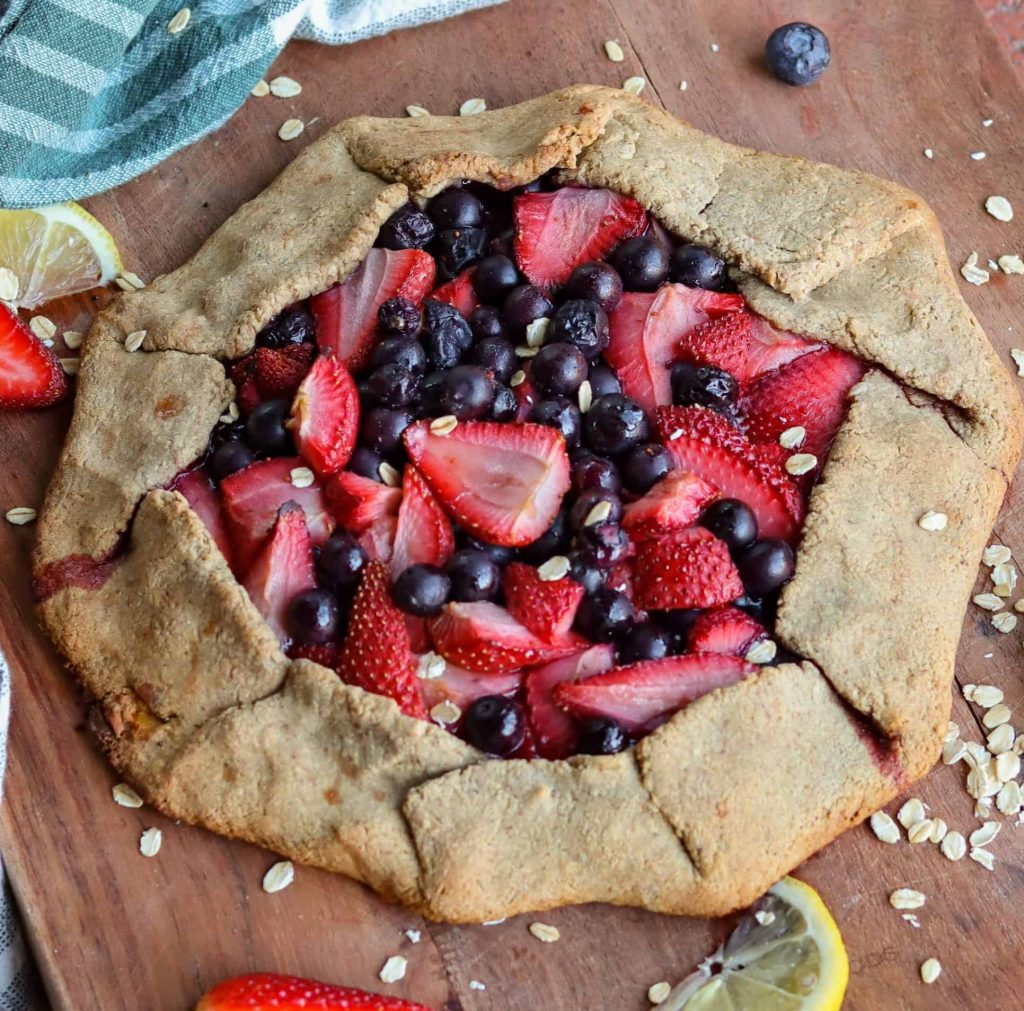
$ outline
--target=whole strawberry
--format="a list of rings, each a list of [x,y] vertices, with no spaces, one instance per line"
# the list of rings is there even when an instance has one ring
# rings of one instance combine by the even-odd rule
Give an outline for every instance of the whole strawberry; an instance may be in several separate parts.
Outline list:
[[[354,988],[336,986],[292,976],[269,973],[255,973],[230,979],[219,984],[200,999],[195,1011],[398,1011],[431,1011],[426,1006],[400,998],[376,994]]]

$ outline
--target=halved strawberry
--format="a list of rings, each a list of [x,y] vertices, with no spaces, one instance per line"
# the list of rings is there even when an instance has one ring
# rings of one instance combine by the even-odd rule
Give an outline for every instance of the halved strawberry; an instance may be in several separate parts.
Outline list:
[[[301,978],[270,973],[255,973],[227,980],[219,984],[202,997],[195,1011],[299,1011],[303,1009],[307,1011],[431,1011],[426,1006],[398,997],[386,996],[348,987],[341,987]]]
[[[513,562],[506,568],[503,579],[503,588],[507,607],[510,614],[532,632],[548,642],[564,638],[571,629],[578,606],[584,595],[584,587],[567,576],[551,581],[542,580],[536,567],[518,562]]]
[[[220,497],[210,479],[201,468],[180,474],[170,487],[184,496],[192,509],[201,520],[230,566],[232,562],[233,552]]]
[[[724,418],[712,411],[697,407],[664,407],[657,410],[657,428],[661,438],[680,469],[692,471],[717,489],[721,497],[734,498],[746,503],[756,514],[760,536],[796,539],[804,513],[804,500],[797,487],[782,468],[755,453],[749,440]]]
[[[253,353],[257,386],[263,399],[288,399],[293,397],[313,364],[317,348],[311,343],[291,344],[277,349],[258,347]]]
[[[435,266],[433,257],[420,249],[394,251],[373,247],[359,267],[343,282],[312,298],[309,305],[317,323],[317,342],[323,350],[332,352],[354,373],[368,362],[374,341],[378,310],[384,301],[399,295],[418,303],[431,291],[434,282]]]
[[[846,413],[849,391],[863,376],[866,370],[864,363],[845,352],[832,348],[825,348],[804,356],[776,371],[760,377],[750,385],[742,401],[742,409],[745,413],[748,437],[755,443],[777,443],[782,431],[797,425],[805,427],[806,437],[798,452],[814,454],[821,463]]]
[[[445,606],[441,614],[429,621],[429,629],[436,651],[453,664],[473,671],[489,673],[506,673],[525,666],[531,666],[569,654],[579,649],[581,641],[578,637],[567,638],[561,643],[546,643],[514,618],[504,608],[487,601],[469,603],[451,603]]]
[[[670,376],[672,364],[680,358],[680,346],[688,334],[701,323],[731,314],[742,308],[744,300],[738,294],[707,291],[678,284],[666,284],[653,293],[626,293],[618,307],[609,314],[610,343],[605,352],[606,360],[617,372],[624,391],[650,413],[659,405],[671,404],[672,399]]]
[[[356,538],[366,552],[369,560],[373,561],[390,562],[393,554],[397,527],[397,518],[392,516],[384,516],[374,522]]]
[[[52,351],[43,345],[24,322],[4,304],[0,302],[0,408],[40,408],[52,405],[62,399],[68,391],[67,381],[59,361]]]
[[[447,511],[471,534],[493,544],[517,547],[535,541],[552,523],[570,486],[570,467],[563,436],[551,427],[524,423],[462,422],[446,436],[431,432],[429,422],[424,420],[406,428],[403,437],[409,455]]]
[[[424,479],[412,464],[404,468],[401,504],[399,508],[390,567],[392,578],[397,578],[410,564],[425,563],[442,566],[454,549],[454,535],[451,523]]]
[[[767,629],[748,613],[734,606],[720,606],[704,612],[697,616],[687,635],[687,649],[692,652],[726,653],[744,658],[747,651],[753,644],[767,635]]]
[[[286,651],[288,656],[293,659],[307,659],[317,663],[331,670],[336,669],[340,652],[340,647],[336,642],[321,644],[292,643]]]
[[[246,574],[243,584],[253,603],[284,646],[290,641],[286,618],[288,606],[296,595],[316,585],[312,544],[302,509],[293,503],[282,504],[271,536]]]
[[[473,285],[473,276],[477,268],[472,267],[463,271],[454,278],[436,289],[430,296],[434,300],[446,303],[456,308],[463,317],[467,318],[480,304]]]
[[[427,715],[420,692],[416,658],[411,650],[404,614],[395,607],[390,596],[388,567],[382,562],[372,561],[367,565],[350,610],[347,632],[338,662],[338,673],[346,683],[356,685],[367,691],[393,698],[406,715],[426,719]]]
[[[757,667],[737,657],[724,654],[695,653],[644,662],[620,668],[573,683],[558,685],[554,690],[554,702],[579,718],[605,717],[613,719],[630,732],[648,731],[663,723],[676,711],[711,691],[733,684],[757,672]]]
[[[355,447],[359,423],[359,395],[354,381],[345,366],[332,355],[323,355],[313,365],[299,387],[292,406],[290,426],[300,454],[322,478],[345,467]]]
[[[647,214],[642,205],[634,199],[607,189],[591,189],[567,186],[551,192],[522,193],[515,198],[513,210],[515,234],[514,240],[515,258],[520,269],[533,284],[549,290],[564,284],[575,267],[586,261],[603,259],[624,239],[641,234],[647,225]]]
[[[679,470],[671,472],[654,486],[641,498],[625,507],[623,515],[622,526],[635,541],[677,531],[692,526],[700,515],[717,497],[716,489],[692,472]]]
[[[464,712],[474,700],[485,695],[513,695],[523,682],[523,671],[518,669],[502,674],[481,673],[467,670],[445,661],[444,671],[439,677],[420,677],[420,689],[428,710],[446,700],[454,703]]]
[[[329,478],[325,486],[325,497],[327,505],[339,526],[353,534],[359,534],[369,529],[377,520],[387,516],[397,517],[402,495],[401,489],[389,486],[349,471],[341,471]]]
[[[706,608],[733,601],[744,593],[743,583],[726,544],[703,527],[694,527],[674,534],[640,542],[635,561],[635,593],[637,605],[647,609]]]
[[[224,479],[220,486],[237,565],[244,573],[274,527],[280,507],[291,500],[302,507],[313,545],[321,546],[334,528],[335,521],[326,508],[321,487],[318,482],[302,489],[291,483],[291,470],[303,466],[303,461],[295,456],[258,461]]]
[[[574,752],[577,734],[575,721],[561,708],[555,704],[552,694],[556,685],[585,678],[611,669],[614,665],[614,647],[610,645],[598,645],[529,671],[525,679],[525,703],[536,741],[537,750],[542,757],[553,759],[564,758]]]
[[[704,322],[685,334],[680,345],[680,357],[702,364],[714,365],[730,373],[742,384],[762,374],[778,368],[821,345],[787,331],[776,329],[766,320],[748,311],[740,311]]]

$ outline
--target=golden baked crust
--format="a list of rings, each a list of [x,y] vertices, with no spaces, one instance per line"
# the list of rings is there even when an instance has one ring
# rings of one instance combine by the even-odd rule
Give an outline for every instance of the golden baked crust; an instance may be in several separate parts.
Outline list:
[[[980,554],[1019,456],[1024,417],[1015,389],[956,287],[933,213],[915,193],[867,175],[727,145],[622,92],[583,85],[472,118],[348,119],[311,146],[262,194],[241,208],[180,270],[118,300],[99,317],[87,340],[74,421],[40,521],[37,575],[75,554],[105,560],[130,527],[132,543],[102,587],[59,589],[40,606],[43,622],[98,705],[100,738],[111,759],[154,804],[177,817],[271,847],[296,859],[351,875],[437,919],[482,920],[571,902],[606,901],[674,913],[715,914],[748,902],[804,857],[876,809],[932,764],[943,739],[958,632]],[[393,702],[342,684],[333,673],[304,660],[290,664],[183,497],[158,490],[199,453],[232,392],[221,361],[247,353],[259,329],[287,304],[324,289],[353,270],[394,208],[465,178],[514,187],[553,169],[565,180],[613,188],[636,197],[678,235],[708,243],[725,255],[751,307],[779,325],[829,341],[877,365],[854,390],[850,411],[810,500],[795,579],[784,590],[776,631],[778,639],[811,662],[765,669],[758,677],[701,698],[626,753],[565,761],[491,761],[444,731],[401,715]],[[916,522],[930,508],[950,516],[946,531],[926,533]],[[146,330],[142,351],[124,351],[125,336]]]

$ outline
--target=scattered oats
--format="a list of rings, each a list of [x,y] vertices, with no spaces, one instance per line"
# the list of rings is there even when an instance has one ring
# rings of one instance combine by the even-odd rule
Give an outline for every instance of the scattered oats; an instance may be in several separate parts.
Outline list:
[[[928,510],[918,520],[918,526],[927,531],[934,532],[945,530],[947,526],[948,519],[945,513]]]
[[[22,526],[32,523],[37,517],[37,510],[30,507],[21,506],[9,509],[5,514],[6,519],[11,525]]]
[[[962,760],[967,753],[967,746],[965,742],[959,739],[948,741],[943,745],[942,754],[942,760],[944,765],[952,765]]]
[[[989,851],[982,849],[974,848],[969,852],[969,857],[989,871],[994,870],[994,857]]]
[[[237,403],[233,401],[229,404],[225,413],[219,417],[219,421],[226,424],[232,423],[238,420],[240,415],[239,409]]]
[[[711,52],[715,53],[719,52],[720,46],[716,43],[712,42],[710,45]]]
[[[989,729],[993,729],[1005,723],[1008,723],[1011,717],[1011,711],[1007,705],[1000,703],[987,710],[982,718],[982,722],[985,727]]]
[[[458,721],[462,713],[460,707],[451,701],[446,699],[438,703],[430,709],[430,717],[440,724],[452,724]]]
[[[146,286],[144,281],[135,273],[131,271],[125,271],[120,275],[122,279],[128,283],[133,290],[141,290]]]
[[[6,267],[0,267],[0,301],[9,302],[14,302],[17,298],[19,292],[20,284],[18,276],[10,269]]]
[[[560,933],[557,927],[539,921],[530,924],[528,929],[531,934],[540,941],[547,943],[551,943],[557,941],[560,937]]]
[[[526,378],[526,373],[522,370],[517,370],[511,377],[508,384],[512,387],[516,387],[522,384]]]
[[[958,724],[954,721],[949,721],[947,725],[947,731],[944,739],[946,743],[956,740],[960,735],[960,729]]]
[[[979,763],[969,771],[966,781],[966,788],[969,795],[978,801],[996,795],[1001,785],[995,775],[993,762]]]
[[[78,331],[72,330],[67,330],[61,335],[66,347],[70,350],[76,350],[80,348],[84,339],[84,334]]]
[[[650,986],[647,992],[647,997],[651,1004],[656,1005],[663,1003],[668,997],[671,992],[672,987],[667,981],[661,981]]]
[[[685,79],[680,82],[679,89],[680,91],[685,92],[688,88],[688,83]]]
[[[587,527],[597,525],[607,520],[612,508],[611,501],[605,499],[595,504],[589,511],[584,519],[584,526]]]
[[[302,134],[305,128],[305,124],[301,119],[295,118],[290,118],[283,123],[277,132],[277,136],[283,141],[290,141],[295,139]]]
[[[554,555],[537,568],[539,578],[544,582],[556,581],[565,577],[569,573],[570,567],[569,559],[565,556],[561,555]]]
[[[777,645],[773,640],[765,638],[752,645],[745,654],[745,658],[748,662],[756,664],[768,664],[774,659],[777,653]]]
[[[912,913],[902,913],[902,919],[907,922],[916,929],[920,929],[921,925],[917,916]]]
[[[1004,196],[994,195],[988,197],[985,202],[985,209],[994,218],[1002,222],[1010,222],[1013,218],[1013,212],[1012,205]]]
[[[77,358],[60,358],[59,361],[64,372],[68,375],[77,375],[80,367],[80,360]]]
[[[1024,274],[1024,260],[1021,256],[1014,254],[1003,254],[998,259],[998,265],[1004,273],[1017,275]]]
[[[975,802],[974,812],[974,816],[980,820],[986,820],[991,816],[992,810],[992,800],[989,798],[980,798]]]
[[[920,968],[920,974],[922,979],[925,984],[932,984],[937,980],[942,970],[941,965],[937,959],[931,957],[924,961]]]
[[[768,926],[775,922],[775,914],[769,911],[763,910],[758,910],[755,914],[756,921],[762,926]]]
[[[934,155],[933,149],[929,148],[925,148],[923,151],[924,156],[929,159],[933,159]]]
[[[389,487],[399,487],[401,484],[401,474],[393,465],[384,460],[378,467],[378,473],[383,483]]]
[[[992,272],[998,272],[999,268],[997,262],[990,258],[987,261],[987,268]]]
[[[803,445],[806,437],[806,429],[802,426],[794,426],[784,430],[779,437],[779,442],[783,448],[790,450],[798,448]]]
[[[405,977],[407,965],[407,959],[400,955],[392,955],[386,960],[379,973],[379,977],[381,981],[387,984],[398,982]]]
[[[432,433],[439,436],[446,436],[455,430],[458,425],[458,419],[453,415],[446,415],[433,419],[430,423],[429,428]]]
[[[404,932],[409,941],[414,944],[419,943],[421,939],[421,931],[413,928],[407,928]]]
[[[990,732],[987,737],[987,748],[994,755],[1000,755],[1011,750],[1015,739],[1014,728],[1008,723],[1004,723]]]
[[[990,278],[989,272],[977,266],[978,258],[978,253],[972,251],[960,269],[960,273],[968,283],[979,286],[988,282]]]
[[[124,346],[125,350],[132,353],[138,351],[142,346],[147,334],[147,330],[140,330],[129,333],[125,339]]]
[[[634,95],[638,95],[643,91],[646,84],[645,78],[641,76],[633,76],[625,80],[622,85],[622,90]]]
[[[533,358],[538,352],[540,347],[532,347],[528,345],[517,345],[514,350],[517,357],[522,358]]]
[[[999,833],[1001,826],[999,822],[993,821],[986,821],[983,825],[970,834],[969,839],[970,845],[975,848],[983,848],[989,845],[996,837]]]
[[[440,677],[445,673],[446,667],[446,663],[443,657],[432,651],[428,651],[419,658],[417,672],[418,677],[425,679],[434,679]]]
[[[405,111],[410,118],[423,118],[431,115],[428,109],[420,105],[412,104],[405,107]]]
[[[162,840],[162,831],[156,828],[149,828],[144,831],[141,836],[139,845],[140,853],[145,857],[155,857],[161,848]]]
[[[921,892],[910,888],[898,888],[889,895],[889,902],[892,907],[898,910],[908,910],[921,908],[925,905],[926,899],[925,895]]]
[[[994,120],[990,118],[986,118],[988,119],[983,119],[981,125],[984,127],[989,127],[993,124]]]
[[[607,40],[604,44],[604,49],[608,59],[614,62],[623,62],[626,57],[621,46],[616,40]]]
[[[902,805],[897,814],[897,819],[904,829],[908,829],[914,824],[924,819],[926,815],[924,806],[920,800],[916,798],[910,798]]]
[[[1021,757],[1011,750],[998,755],[995,760],[995,774],[1001,785],[1016,780],[1021,770]]]
[[[974,767],[989,761],[989,754],[986,748],[980,742],[974,741],[967,741],[965,744],[968,755],[968,763]]]
[[[474,979],[470,980],[468,985],[471,990],[480,991],[486,991],[486,985],[481,981]]]
[[[505,922],[508,917],[502,917],[497,919],[487,921],[483,921],[482,926],[492,926],[501,924]]]
[[[975,151],[970,154],[970,159],[977,161],[984,160],[987,156],[985,151]]]
[[[936,844],[940,844],[948,832],[948,824],[941,818],[934,818],[932,830],[930,837],[930,841]]]
[[[972,599],[976,605],[986,610],[997,611],[1004,607],[1004,601],[998,596],[992,593],[984,593],[975,595]]]
[[[172,17],[167,26],[167,31],[171,34],[177,34],[183,31],[189,24],[191,17],[191,11],[187,6],[181,9]]]
[[[142,807],[144,802],[137,792],[130,786],[125,783],[117,783],[112,789],[112,793],[113,799],[117,805],[127,808],[137,809]]]
[[[1013,748],[1014,753],[1020,755],[1024,755],[1024,734],[1019,734],[1015,740]]]
[[[47,317],[42,315],[32,316],[29,322],[29,328],[40,339],[52,340],[56,333],[56,325]]]
[[[1010,352],[1011,357],[1018,368],[1018,375],[1024,376],[1024,350],[1015,348],[1012,348]]]
[[[315,476],[311,468],[299,466],[290,470],[290,480],[292,485],[297,488],[305,488],[310,487],[314,482]]]
[[[913,844],[918,844],[930,841],[932,832],[934,828],[934,822],[930,819],[926,818],[912,824],[908,830],[908,841]]]
[[[551,325],[551,319],[547,317],[540,317],[526,326],[526,343],[529,348],[539,348],[545,343],[549,329]]]
[[[483,113],[487,108],[485,100],[478,98],[472,98],[465,101],[460,105],[459,112],[459,116],[468,116]]]
[[[870,827],[877,838],[885,844],[895,844],[899,842],[900,838],[899,830],[894,820],[885,811],[877,811],[870,817]]]
[[[996,797],[996,807],[1003,814],[1008,816],[1018,814],[1024,806],[1024,798],[1019,784],[1012,780],[1004,783]]]
[[[1018,622],[1017,616],[1008,612],[1003,612],[993,616],[991,623],[997,630],[1003,633],[1009,633],[1015,628]]]
[[[967,849],[966,842],[963,834],[957,831],[952,831],[947,833],[940,845],[940,849],[943,855],[951,861],[958,861],[966,855]]]
[[[293,864],[289,861],[279,861],[270,867],[263,878],[262,887],[266,893],[271,894],[278,892],[289,886],[294,880],[295,873]]]
[[[809,472],[817,466],[817,456],[807,453],[797,453],[787,459],[785,465],[786,470],[790,475],[798,476]]]
[[[581,414],[585,414],[589,411],[593,401],[593,394],[591,384],[589,380],[583,380],[578,390],[578,403]]]
[[[302,91],[302,87],[300,83],[288,76],[278,76],[269,82],[269,92],[276,97],[283,98],[292,98],[298,96]]]
[[[265,80],[261,78],[253,87],[250,92],[251,95],[255,97],[264,97],[269,94],[269,86]]]
[[[983,684],[981,685],[965,686],[964,697],[981,707],[987,709],[997,705],[1003,701],[1004,697],[1003,691],[999,688],[992,685]],[[966,692],[966,687],[972,687],[973,690],[969,698]]]
[[[1006,560],[998,563],[993,566],[991,577],[993,583],[1013,583],[1016,579],[1016,570],[1010,561]]]
[[[123,277],[119,276],[114,278],[114,283],[123,291],[132,291],[137,290]]]

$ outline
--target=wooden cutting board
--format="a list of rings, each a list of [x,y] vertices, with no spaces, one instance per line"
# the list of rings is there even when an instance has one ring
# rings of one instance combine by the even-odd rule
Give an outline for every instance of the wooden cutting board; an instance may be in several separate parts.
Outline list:
[[[342,117],[358,113],[398,116],[409,102],[450,114],[474,95],[497,107],[576,81],[618,85],[629,75],[646,74],[648,99],[731,142],[828,161],[892,177],[923,193],[942,217],[954,265],[977,249],[983,258],[1024,250],[1024,229],[990,219],[981,208],[986,195],[1002,193],[1024,210],[1023,92],[976,6],[966,0],[905,4],[832,0],[730,4],[715,0],[668,3],[655,0],[515,0],[503,7],[340,49],[293,42],[267,76],[286,72],[304,85],[298,99],[251,98],[227,126],[137,180],[87,203],[116,236],[128,266],[146,278],[171,270],[243,201],[257,193],[305,145]],[[14,706],[0,843],[55,1008],[79,1010],[183,1011],[220,978],[251,970],[277,970],[405,994],[445,1011],[641,1011],[649,984],[680,978],[717,944],[727,925],[596,906],[565,909],[542,916],[562,931],[558,944],[542,945],[528,934],[529,915],[488,927],[430,926],[346,879],[302,868],[286,891],[267,896],[259,886],[273,855],[140,811],[119,809],[110,798],[114,777],[82,730],[82,703],[38,629],[28,585],[32,529],[0,524],[0,641],[13,666]],[[829,903],[845,936],[853,969],[846,1007],[852,1010],[958,1008],[1003,1011],[1019,1007],[1024,937],[1024,834],[1007,825],[991,848],[998,862],[992,874],[969,860],[951,864],[932,846],[882,846],[864,826],[853,830],[799,869]],[[66,408],[35,415],[0,415],[0,511],[41,501],[70,413]],[[776,24],[807,17],[825,29],[834,49],[833,67],[815,87],[793,90],[774,81],[759,66],[762,42]],[[999,684],[1015,712],[1024,712],[1021,631],[1000,635],[972,608],[965,623],[957,680]],[[963,290],[1009,367],[1009,347],[1024,343],[1024,279],[995,275],[989,286]],[[940,768],[914,791],[955,829],[976,828],[960,768]],[[1024,552],[1024,497],[1017,488],[1006,503],[996,537]],[[899,886],[917,887],[929,897],[916,930],[887,905],[887,893]],[[85,329],[97,299],[85,298],[58,305],[52,314],[63,327]],[[408,977],[387,988],[376,979],[384,959],[398,952],[409,957]],[[164,846],[156,860],[138,855],[139,832],[154,824],[163,830]],[[945,971],[932,988],[920,983],[917,966],[929,955],[940,958]],[[981,738],[976,718],[955,691],[954,717],[975,740]],[[282,143],[275,130],[292,115],[308,123],[299,141]],[[627,60],[615,65],[603,55],[606,38],[621,42]],[[405,938],[406,927],[423,931],[418,945]]]

